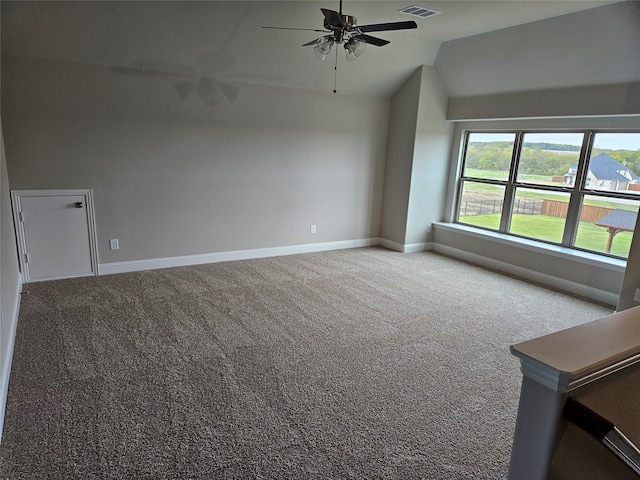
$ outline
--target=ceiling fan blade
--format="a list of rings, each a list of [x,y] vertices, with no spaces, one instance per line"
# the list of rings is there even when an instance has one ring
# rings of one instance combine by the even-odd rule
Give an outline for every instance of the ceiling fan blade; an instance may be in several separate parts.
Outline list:
[[[412,21],[404,21],[402,22],[396,22],[376,24],[358,26],[359,30],[364,33],[369,32],[383,31],[396,30],[413,29],[417,28],[416,22]]]
[[[372,45],[381,47],[390,43],[390,41],[382,39],[368,35],[363,34],[359,34],[354,36],[354,37],[367,43],[368,44],[372,44]]]
[[[329,26],[337,28],[343,28],[344,26],[341,16],[338,12],[331,10],[320,8],[325,18],[325,26]]]
[[[328,31],[319,29],[302,28],[288,27],[280,27],[268,26],[264,26],[261,28],[268,29],[291,30],[302,31],[310,31],[324,33],[329,33]]]
[[[315,39],[302,45],[303,47],[306,46],[316,45],[317,44],[319,39]]]

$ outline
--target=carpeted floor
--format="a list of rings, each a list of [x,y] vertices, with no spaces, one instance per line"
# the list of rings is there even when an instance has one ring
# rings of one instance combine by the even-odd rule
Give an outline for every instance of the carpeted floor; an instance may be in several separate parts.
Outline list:
[[[518,361],[508,353],[511,344],[608,315],[613,310],[431,253],[402,254],[378,248],[362,248],[24,285],[3,439],[0,449],[0,477],[14,479],[228,478],[345,479],[503,479],[507,473],[521,380]]]

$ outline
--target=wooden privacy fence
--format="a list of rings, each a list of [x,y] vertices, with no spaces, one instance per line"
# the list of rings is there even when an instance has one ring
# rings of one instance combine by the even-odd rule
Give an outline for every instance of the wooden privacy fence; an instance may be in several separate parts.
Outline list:
[[[568,202],[544,199],[542,207],[542,214],[557,217],[566,218],[568,207]],[[581,211],[580,221],[584,221],[594,223],[612,211],[614,209],[587,205],[583,205]]]

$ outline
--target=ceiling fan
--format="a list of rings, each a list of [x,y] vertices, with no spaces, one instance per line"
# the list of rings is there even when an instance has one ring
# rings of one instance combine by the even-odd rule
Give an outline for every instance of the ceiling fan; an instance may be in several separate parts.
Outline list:
[[[411,29],[417,28],[416,22],[408,21],[363,25],[357,25],[356,17],[342,13],[342,0],[340,0],[340,7],[339,12],[332,10],[321,8],[324,18],[324,30],[286,27],[262,27],[265,28],[295,30],[303,30],[325,33],[327,34],[301,46],[314,46],[314,51],[319,60],[324,60],[331,51],[334,44],[343,44],[348,61],[353,61],[363,54],[368,44],[380,47],[389,44],[388,41],[367,34],[371,32]]]

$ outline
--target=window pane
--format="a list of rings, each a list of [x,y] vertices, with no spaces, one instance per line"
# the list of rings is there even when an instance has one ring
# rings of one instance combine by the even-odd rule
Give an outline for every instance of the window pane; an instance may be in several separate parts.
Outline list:
[[[515,139],[515,133],[470,133],[469,135],[465,159],[463,176],[486,179],[504,180],[508,179],[513,150]]]
[[[485,184],[477,182],[464,181],[462,189],[458,221],[462,223],[498,230],[500,225],[501,212],[504,196],[505,187],[498,185]]]
[[[517,181],[527,183],[543,185],[573,185],[578,160],[583,139],[583,133],[525,133],[523,137],[523,144],[517,172]]]
[[[628,255],[638,212],[639,203],[629,200],[605,198],[601,197],[585,195],[581,209],[581,215],[576,237],[575,246],[581,248],[597,252],[607,253],[626,258]]]
[[[534,189],[518,188],[515,195],[512,213],[510,232],[519,235],[535,239],[556,243],[561,243],[563,236],[569,200],[569,194],[559,193],[551,193]]]
[[[640,172],[640,133],[597,133],[594,137],[594,142],[590,159],[586,182],[586,189],[604,191],[616,191],[640,195],[640,180],[638,176]]]

